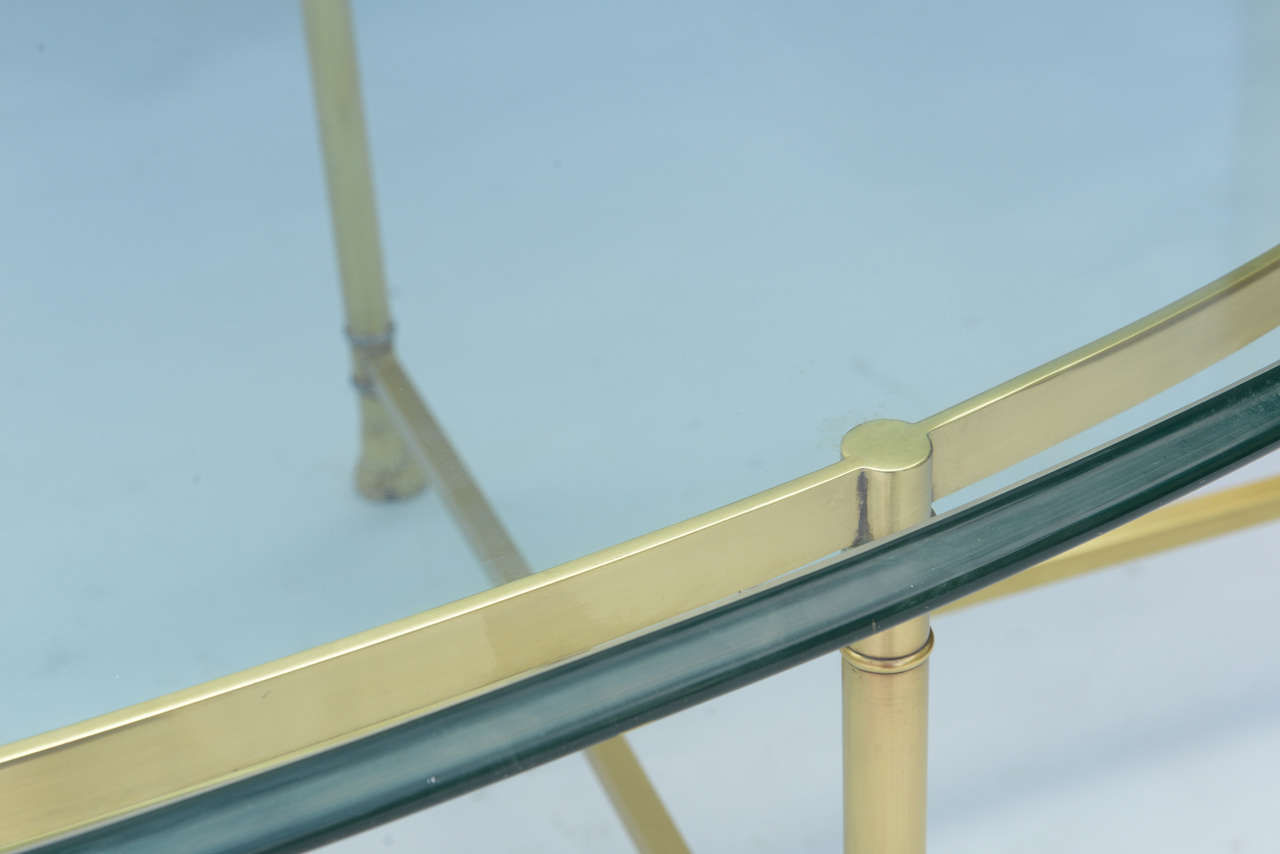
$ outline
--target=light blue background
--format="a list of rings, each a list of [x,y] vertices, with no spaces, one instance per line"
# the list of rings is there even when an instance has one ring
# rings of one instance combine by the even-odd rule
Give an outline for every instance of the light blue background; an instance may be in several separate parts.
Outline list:
[[[820,3],[474,4],[358,3],[356,8],[391,289],[405,362],[533,564],[543,568],[746,495],[834,460],[843,431],[869,417],[919,418],[1113,329],[1205,283],[1280,240],[1276,14],[1263,2],[1224,3]],[[379,508],[351,495],[354,416],[303,47],[293,3],[124,1],[12,5],[0,30],[0,359],[7,368],[0,434],[0,513],[7,596],[0,604],[1,743],[334,639],[480,589],[486,584],[435,497]],[[1274,334],[1197,379],[943,507],[1101,442],[1273,361]],[[716,824],[698,850],[781,850],[769,824],[811,818],[783,809],[742,839]],[[608,848],[620,838],[607,817],[588,839],[581,850]],[[574,801],[581,771],[536,790]],[[971,620],[955,644],[988,638],[994,618]],[[1155,691],[1132,698],[1134,712],[1163,707]],[[501,846],[554,844],[524,830]],[[1277,676],[1266,673],[1269,718],[1276,719]],[[803,787],[812,772],[799,760],[785,785]],[[1056,599],[1047,613],[1079,620]],[[1097,692],[1078,702],[1105,712]]]

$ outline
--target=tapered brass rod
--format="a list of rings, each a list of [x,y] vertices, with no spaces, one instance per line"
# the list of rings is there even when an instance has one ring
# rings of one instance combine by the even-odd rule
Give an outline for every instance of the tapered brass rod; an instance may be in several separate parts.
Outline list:
[[[1280,518],[1280,475],[1241,486],[1187,499],[1154,511],[1030,569],[976,592],[941,609],[937,613],[946,613],[1049,584],[1125,562],[1240,530]]]
[[[389,334],[391,321],[387,294],[355,46],[348,4],[342,0],[304,0],[303,8],[317,115],[324,155],[331,214],[349,330],[355,337],[375,339]]]
[[[375,395],[391,415],[398,432],[427,471],[438,493],[491,581],[502,584],[531,574],[532,570],[467,468],[394,355],[387,354],[375,360],[373,371]]]
[[[360,400],[361,446],[355,476],[358,491],[372,500],[402,499],[420,492],[426,485],[425,473],[392,426],[386,412],[371,392],[370,359],[391,348],[392,328],[383,264],[350,10],[345,0],[304,0],[303,9],[318,126],[323,151],[333,233],[337,253],[352,365],[352,377]]]
[[[847,854],[924,854],[926,843],[926,815],[928,660],[934,642],[927,614],[883,631],[842,650],[844,849]],[[844,457],[863,466],[857,489],[863,498],[858,514],[854,545],[881,538],[925,520],[931,513],[932,451],[928,438],[918,426],[896,421],[871,421],[852,429],[841,444]]]
[[[584,751],[586,757],[638,850],[655,854],[688,854],[689,849],[666,810],[658,794],[640,764],[626,738],[619,736],[598,743]]]

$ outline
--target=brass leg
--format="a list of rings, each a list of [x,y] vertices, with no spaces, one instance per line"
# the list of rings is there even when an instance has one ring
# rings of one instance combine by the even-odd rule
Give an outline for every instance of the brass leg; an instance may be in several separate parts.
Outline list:
[[[928,660],[933,640],[927,616],[922,616],[879,633],[842,650],[844,767],[844,845],[846,854],[922,854],[925,850],[926,804]],[[858,480],[861,507],[855,544],[888,536],[930,516],[932,451],[929,439],[918,426],[896,421],[873,421],[854,428],[841,443],[844,456],[855,457],[872,470]]]
[[[846,852],[925,852],[925,830],[928,673],[927,656],[933,643],[927,617],[912,621],[842,650],[844,738],[844,832]],[[864,652],[869,644],[881,652],[908,650],[900,656],[870,656]]]
[[[359,394],[361,418],[361,452],[355,475],[358,492],[373,500],[403,499],[418,493],[427,485],[426,473],[409,452],[381,404],[372,393],[371,360],[391,348],[392,329],[383,268],[349,9],[345,2],[308,2],[303,5],[316,105],[352,357],[353,379]]]

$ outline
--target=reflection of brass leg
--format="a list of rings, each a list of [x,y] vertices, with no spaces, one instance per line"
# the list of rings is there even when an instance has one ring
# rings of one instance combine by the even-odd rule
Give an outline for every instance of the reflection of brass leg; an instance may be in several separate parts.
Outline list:
[[[688,854],[689,850],[665,809],[657,793],[638,761],[627,740],[620,735],[594,745],[586,750],[585,754],[638,851],[655,854]]]
[[[317,113],[324,156],[332,219],[353,363],[353,379],[360,394],[361,428],[361,454],[356,470],[356,486],[363,496],[377,500],[405,498],[420,492],[426,486],[426,474],[408,452],[381,405],[372,395],[369,360],[390,349],[392,328],[387,297],[349,11],[345,2],[309,2],[304,7]]]
[[[1280,476],[1274,476],[1253,483],[1196,496],[1162,507],[1002,581],[981,589],[940,609],[937,613],[950,612],[1182,546],[1250,527],[1280,518]]]
[[[844,832],[846,854],[922,854],[925,849],[928,656],[932,648],[932,635],[926,615],[884,630],[843,650]],[[859,479],[861,512],[856,543],[881,538],[928,518],[931,498],[931,444],[919,427],[896,421],[873,421],[853,429],[842,442],[843,455],[856,458],[872,469]]]

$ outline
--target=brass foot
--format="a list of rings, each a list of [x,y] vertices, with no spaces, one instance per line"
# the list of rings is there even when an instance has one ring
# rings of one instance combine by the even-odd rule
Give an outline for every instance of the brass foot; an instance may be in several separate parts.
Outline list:
[[[414,457],[398,433],[383,405],[370,395],[362,393],[360,397],[362,428],[361,454],[356,466],[355,479],[357,491],[371,501],[391,501],[407,499],[422,492],[428,484],[427,472]]]

